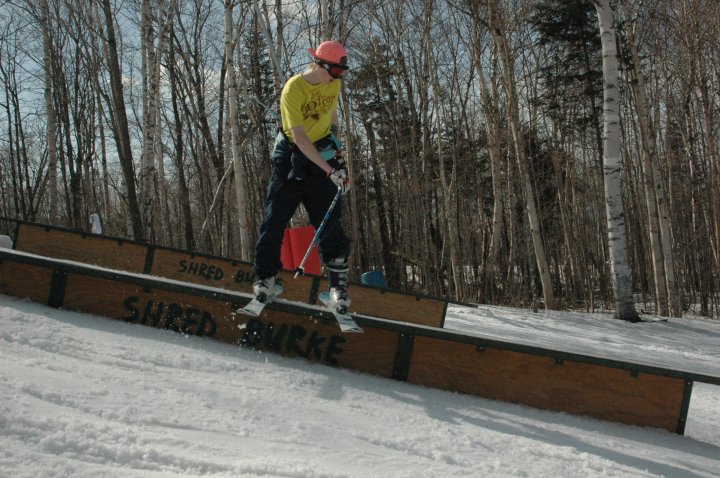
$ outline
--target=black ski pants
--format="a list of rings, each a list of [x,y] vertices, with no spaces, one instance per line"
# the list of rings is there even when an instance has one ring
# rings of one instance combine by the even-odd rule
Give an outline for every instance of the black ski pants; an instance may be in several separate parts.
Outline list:
[[[323,174],[321,169],[312,164],[315,170],[306,168],[302,175],[291,169],[295,161],[289,161],[288,151],[295,155],[301,154],[297,149],[291,150],[288,141],[276,145],[273,157],[273,170],[268,189],[263,220],[259,232],[259,237],[255,249],[254,271],[261,279],[276,275],[282,269],[281,254],[282,242],[285,228],[300,204],[305,207],[311,223],[317,230],[337,192],[337,188],[332,181]],[[350,240],[344,233],[341,222],[342,199],[340,197],[326,223],[318,245],[322,260],[326,263],[335,258],[348,258],[350,251]]]

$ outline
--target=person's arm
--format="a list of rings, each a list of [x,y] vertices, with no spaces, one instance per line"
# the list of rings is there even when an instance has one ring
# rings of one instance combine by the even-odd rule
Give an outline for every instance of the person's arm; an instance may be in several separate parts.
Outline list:
[[[328,175],[333,169],[328,163],[328,162],[324,160],[306,134],[305,127],[301,125],[291,128],[293,140],[295,144],[306,157],[322,169]]]
[[[328,178],[338,187],[343,195],[350,189],[350,185],[346,170],[342,168],[336,169],[331,166],[324,160],[308,137],[305,130],[304,126],[296,126],[291,129],[295,145],[297,146],[304,155],[323,170]]]

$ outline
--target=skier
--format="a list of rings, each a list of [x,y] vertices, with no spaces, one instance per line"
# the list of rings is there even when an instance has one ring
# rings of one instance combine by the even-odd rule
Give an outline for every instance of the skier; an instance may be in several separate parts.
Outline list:
[[[333,40],[322,42],[316,50],[309,48],[308,52],[314,59],[303,72],[290,78],[283,88],[280,100],[282,127],[276,139],[271,160],[272,172],[267,195],[263,220],[259,230],[259,238],[255,248],[254,272],[259,276],[253,287],[254,295],[261,303],[274,294],[277,274],[283,265],[280,258],[284,229],[300,203],[304,205],[313,226],[317,229],[338,191],[345,195],[350,186],[342,151],[343,145],[336,136],[340,128],[336,109],[342,82],[340,78],[348,71],[346,50],[341,43]],[[328,274],[330,293],[329,309],[345,312],[350,303],[348,292],[348,258],[350,251],[350,239],[344,234],[341,222],[341,201],[338,201],[326,223],[324,233],[319,241],[319,251]]]

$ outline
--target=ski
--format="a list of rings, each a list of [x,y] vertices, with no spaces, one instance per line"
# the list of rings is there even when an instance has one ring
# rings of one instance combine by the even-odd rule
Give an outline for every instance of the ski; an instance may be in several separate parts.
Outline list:
[[[340,328],[343,333],[364,333],[363,329],[359,327],[350,314],[345,311],[332,310],[328,305],[330,298],[328,290],[319,294],[319,298],[320,300],[334,316],[337,321]]]
[[[245,315],[250,316],[257,317],[263,312],[264,308],[283,292],[283,289],[281,285],[276,283],[274,288],[274,292],[271,296],[266,298],[265,301],[261,301],[254,297],[254,298],[243,307],[236,310],[236,312]]]

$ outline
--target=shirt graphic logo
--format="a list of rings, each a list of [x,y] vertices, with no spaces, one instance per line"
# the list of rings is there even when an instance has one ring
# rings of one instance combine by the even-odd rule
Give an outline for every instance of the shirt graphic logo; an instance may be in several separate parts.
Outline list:
[[[302,108],[303,119],[305,120],[311,118],[317,122],[320,118],[320,117],[329,113],[331,107],[334,102],[334,95],[324,95],[319,92],[314,92],[306,104]]]

